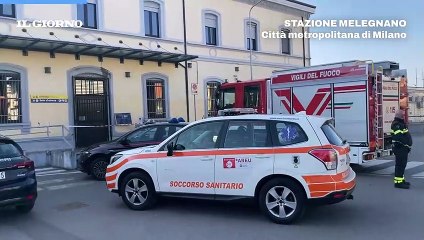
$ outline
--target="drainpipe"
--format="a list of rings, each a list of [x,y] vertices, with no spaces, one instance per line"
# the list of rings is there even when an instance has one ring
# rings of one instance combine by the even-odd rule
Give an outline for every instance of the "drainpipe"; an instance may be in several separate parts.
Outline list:
[[[264,0],[260,0],[250,8],[249,13],[248,23],[249,25],[249,33],[248,33],[250,49],[250,76],[251,80],[253,80],[253,76],[252,61],[252,52],[253,54],[252,46],[253,40],[252,42],[251,30],[252,26],[251,19],[251,13],[254,7],[255,7]]]
[[[185,81],[186,99],[186,106],[187,118],[187,122],[191,121],[190,120],[189,103],[189,95],[188,76],[188,64],[186,59],[185,64],[185,69],[184,67],[185,73]],[[186,17],[185,4],[185,0],[182,0],[183,10],[183,23],[184,41],[184,54],[187,55],[187,43],[186,24]]]
[[[306,54],[305,50],[306,52],[305,45],[305,29],[303,26],[302,29],[303,37],[302,35],[303,51],[303,66],[306,67]],[[304,22],[304,18],[302,15],[302,22]]]
[[[196,82],[198,86],[199,83],[199,68],[197,60],[196,62],[195,60],[196,64]],[[194,118],[195,122],[197,120],[196,101],[196,95],[194,95]]]

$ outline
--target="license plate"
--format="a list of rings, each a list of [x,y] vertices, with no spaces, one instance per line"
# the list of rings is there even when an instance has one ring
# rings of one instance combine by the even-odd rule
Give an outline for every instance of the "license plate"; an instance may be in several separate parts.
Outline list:
[[[6,177],[5,172],[0,172],[0,180],[6,179]]]

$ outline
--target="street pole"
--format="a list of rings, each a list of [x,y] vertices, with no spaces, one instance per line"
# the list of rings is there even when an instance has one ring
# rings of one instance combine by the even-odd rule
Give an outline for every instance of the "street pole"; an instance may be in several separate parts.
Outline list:
[[[186,59],[185,64],[185,81],[186,99],[186,106],[187,118],[187,122],[191,121],[190,120],[189,104],[189,100],[188,73],[188,64]],[[186,19],[185,4],[185,0],[182,0],[183,10],[183,23],[184,41],[184,54],[187,55],[187,44],[186,25]]]
[[[302,32],[303,36],[302,37],[303,53],[303,64],[305,68],[306,66],[306,57],[305,48],[306,50],[305,45],[305,29],[306,28],[302,27]],[[304,18],[302,15],[301,21],[302,19],[302,23],[304,22]],[[287,38],[289,37],[287,36],[286,36]],[[290,47],[290,44],[289,45]]]
[[[195,61],[196,65],[196,81],[198,87],[199,79],[199,68],[198,63],[199,62]],[[194,117],[195,121],[197,120],[196,99],[195,97],[194,99]],[[196,95],[193,96],[196,97]],[[198,91],[198,88],[197,89]]]
[[[254,7],[256,7],[259,3],[263,1],[264,0],[260,0],[250,8],[249,13],[248,23],[249,25],[249,31],[248,35],[249,37],[249,41],[250,59],[250,79],[253,80],[253,76],[252,61],[252,53],[253,55],[252,42],[253,44],[251,33],[252,26],[251,17],[251,13]]]
[[[424,89],[424,70],[422,68],[422,75],[423,87]]]
[[[416,83],[415,86],[418,87],[417,83],[418,85],[418,72],[417,71],[418,71],[416,67]]]

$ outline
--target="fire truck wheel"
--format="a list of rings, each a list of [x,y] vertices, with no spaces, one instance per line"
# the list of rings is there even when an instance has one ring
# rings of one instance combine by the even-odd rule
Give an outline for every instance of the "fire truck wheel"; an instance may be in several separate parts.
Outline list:
[[[259,196],[259,205],[263,213],[274,222],[280,224],[290,224],[301,218],[305,210],[306,198],[305,194],[301,186],[292,180],[284,178],[275,178],[266,183],[261,189]]]
[[[119,189],[120,190],[120,194],[124,202],[130,209],[137,210],[146,210],[151,208],[155,205],[157,198],[156,192],[152,181],[148,175],[142,172],[134,172],[127,175],[123,180]]]

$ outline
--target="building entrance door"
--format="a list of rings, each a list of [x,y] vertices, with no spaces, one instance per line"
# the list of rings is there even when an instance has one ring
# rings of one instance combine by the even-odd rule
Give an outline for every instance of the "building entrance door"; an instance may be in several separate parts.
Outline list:
[[[83,75],[78,75],[73,78],[74,121],[75,127],[75,138],[76,148],[86,147],[96,143],[107,141],[110,139],[110,129],[111,131],[110,123],[109,92],[108,79],[102,76],[93,74],[81,74]]]

